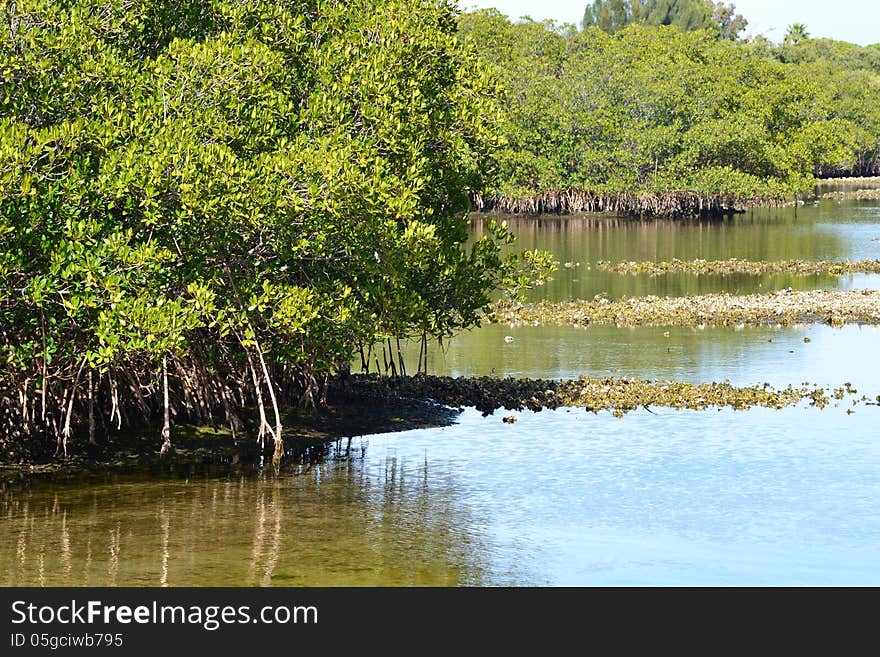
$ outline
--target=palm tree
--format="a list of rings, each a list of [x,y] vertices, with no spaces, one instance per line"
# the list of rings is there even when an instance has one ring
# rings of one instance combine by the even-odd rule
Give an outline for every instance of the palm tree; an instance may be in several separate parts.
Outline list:
[[[809,34],[807,31],[806,26],[802,23],[793,23],[788,28],[784,41],[785,44],[796,44],[800,41],[809,38]]]

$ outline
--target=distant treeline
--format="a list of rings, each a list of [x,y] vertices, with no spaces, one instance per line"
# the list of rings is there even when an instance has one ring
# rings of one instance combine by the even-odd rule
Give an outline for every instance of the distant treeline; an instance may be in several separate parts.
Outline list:
[[[621,24],[611,28],[560,26],[552,22],[512,21],[492,9],[462,15],[459,28],[462,39],[503,80],[507,142],[496,152],[497,174],[493,187],[476,199],[478,208],[511,211],[571,211],[601,209],[650,214],[716,213],[752,203],[784,200],[812,190],[816,177],[880,174],[880,45],[865,47],[830,40],[807,38],[805,28],[797,24],[783,45],[775,46],[762,36],[746,42],[734,39],[738,25],[685,31],[674,25]]]

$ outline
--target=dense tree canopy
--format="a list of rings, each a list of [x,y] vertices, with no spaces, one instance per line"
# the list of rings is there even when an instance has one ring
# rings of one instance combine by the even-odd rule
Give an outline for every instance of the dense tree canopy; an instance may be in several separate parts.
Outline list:
[[[851,139],[855,145],[854,153],[840,161],[820,163],[817,167],[817,173],[822,176],[837,175],[880,175],[880,43],[864,47],[842,41],[803,37],[796,40],[787,39],[780,46],[766,50],[768,56],[772,56],[794,68],[805,71],[819,82],[830,98],[829,102],[833,115],[848,122],[851,127]]]
[[[165,411],[166,439],[170,413],[208,422],[219,412],[235,430],[242,408],[259,408],[259,431],[281,441],[280,399],[315,395],[322,375],[349,361],[358,346],[393,336],[444,336],[475,323],[495,286],[518,275],[517,262],[502,262],[499,243],[508,238],[503,228],[466,249],[468,198],[492,171],[499,119],[496,83],[456,39],[456,11],[452,3],[411,0],[295,0],[241,3],[230,0],[19,0],[3,4],[0,50],[0,433],[7,440],[56,436],[61,448],[76,427],[118,426]]]
[[[461,32],[504,81],[507,89],[507,146],[498,153],[500,172],[494,195],[509,198],[528,198],[558,190],[587,190],[604,195],[685,192],[701,196],[727,196],[736,199],[788,197],[812,189],[815,173],[832,168],[844,170],[855,166],[861,153],[876,152],[880,130],[874,118],[880,99],[876,74],[858,70],[845,73],[829,60],[794,65],[780,61],[772,49],[767,53],[746,43],[720,39],[714,30],[683,31],[671,26],[629,25],[613,34],[593,27],[580,32],[531,21],[513,23],[492,10],[462,16]]]

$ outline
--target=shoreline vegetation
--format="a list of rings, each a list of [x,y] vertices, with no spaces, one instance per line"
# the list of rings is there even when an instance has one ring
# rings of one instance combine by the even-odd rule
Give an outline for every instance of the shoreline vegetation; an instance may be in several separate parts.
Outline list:
[[[852,189],[806,194],[785,198],[781,196],[759,196],[743,197],[725,194],[704,194],[688,191],[602,193],[573,188],[549,191],[529,196],[516,197],[494,194],[472,194],[471,203],[474,211],[483,214],[533,215],[550,214],[565,215],[581,213],[606,213],[644,217],[720,217],[744,212],[751,208],[764,207],[779,207],[803,203],[803,197],[810,197],[840,200],[880,200],[880,189],[870,187],[862,189]],[[873,175],[858,177],[816,178],[816,186],[837,185],[880,184],[880,177]]]
[[[255,438],[283,459],[283,408],[322,406],[328,377],[349,363],[360,347],[410,338],[439,340],[476,325],[495,290],[525,289],[550,266],[546,253],[503,254],[514,237],[498,223],[483,238],[468,240],[468,195],[486,186],[501,136],[498,82],[458,38],[458,11],[453,3],[412,0],[280,0],[274,3],[131,0],[36,0],[0,5],[0,20],[10,28],[0,33],[0,136],[0,453],[49,450],[62,459],[75,435],[86,434],[93,444],[109,434],[161,421],[155,437],[163,455],[173,454],[172,424],[222,422],[237,433],[256,411]]]
[[[111,432],[93,444],[87,436],[77,434],[71,442],[69,455],[62,459],[55,458],[50,452],[30,453],[24,450],[17,453],[0,455],[0,481],[18,479],[23,475],[77,473],[85,470],[109,468],[147,467],[165,464],[219,464],[234,465],[273,460],[272,446],[262,446],[254,438],[258,415],[254,408],[243,417],[249,426],[247,431],[237,434],[221,423],[176,424],[171,432],[175,448],[172,459],[161,453],[155,438],[156,423]],[[355,436],[445,426],[454,423],[459,411],[441,405],[397,396],[390,400],[387,392],[381,393],[383,404],[377,404],[377,389],[359,389],[356,395],[337,379],[332,382],[328,402],[314,409],[284,408],[285,461],[298,464],[313,462],[324,457],[331,444]]]
[[[619,326],[728,326],[768,324],[786,326],[797,324],[820,323],[838,326],[849,324],[880,325],[880,291],[868,290],[833,291],[824,290],[804,291],[785,289],[773,293],[740,295],[724,293],[679,297],[635,297],[612,301],[601,295],[591,300],[577,300],[565,302],[542,301],[537,303],[499,302],[494,305],[493,322],[510,324],[527,323],[536,324],[611,324]]]
[[[818,177],[816,182],[820,187],[825,186],[841,184],[875,184],[880,185],[880,175],[872,174],[861,176],[840,176]]]
[[[751,208],[764,207],[781,207],[803,204],[808,198],[844,200],[874,200],[880,198],[880,176],[871,175],[816,178],[814,191],[787,197],[779,196],[756,196],[746,197],[724,194],[709,194],[686,191],[601,193],[575,188],[551,190],[538,194],[518,197],[489,193],[485,194],[475,193],[471,195],[471,204],[474,212],[490,215],[500,214],[537,216],[543,214],[567,215],[581,213],[609,213],[621,216],[656,217],[720,217],[744,212]],[[837,186],[868,185],[864,188],[829,191],[822,191],[823,187]]]
[[[795,35],[776,46],[763,36],[740,39],[745,21],[726,11],[717,14],[698,0],[677,3],[639,2],[607,4],[586,13],[582,30],[548,21],[511,20],[492,8],[463,14],[459,29],[470,46],[505,84],[504,145],[494,154],[500,175],[473,201],[478,210],[522,214],[606,211],[645,216],[722,216],[757,204],[784,205],[810,195],[820,179],[880,173],[880,87],[877,76],[880,48]]]

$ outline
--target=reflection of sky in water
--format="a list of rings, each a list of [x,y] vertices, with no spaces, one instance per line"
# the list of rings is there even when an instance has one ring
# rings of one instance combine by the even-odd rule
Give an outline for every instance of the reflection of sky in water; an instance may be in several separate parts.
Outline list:
[[[430,432],[371,438],[371,451],[388,450],[399,456],[425,453],[440,467],[452,463],[466,499],[494,519],[489,529],[496,542],[496,573],[504,573],[507,563],[536,563],[534,584],[863,584],[880,582],[880,511],[880,408],[864,405],[847,415],[851,398],[823,409],[680,412],[663,409],[631,413],[621,420],[577,410],[516,414],[520,420],[511,426],[468,410],[459,426]],[[811,326],[750,328],[510,326],[487,326],[459,337],[432,355],[431,370],[440,374],[562,378],[611,375],[695,381],[729,380],[737,385],[814,383],[833,387],[848,382],[872,398],[880,392],[880,328]],[[561,261],[596,260],[727,259],[878,259],[880,249],[880,207],[823,202],[816,206],[755,212],[715,227],[653,223],[607,228],[589,221],[578,231],[549,220],[550,231],[532,235],[521,219],[512,228],[528,234],[528,247],[550,248]],[[726,291],[738,293],[768,291],[782,287],[843,289],[880,288],[880,276],[630,277],[562,268],[536,298],[566,299],[606,292],[612,297],[634,294],[687,294]]]
[[[495,584],[880,584],[880,518],[875,501],[880,498],[880,442],[876,440],[877,408],[863,408],[849,417],[842,409],[795,409],[785,410],[677,412],[657,408],[655,416],[642,410],[619,419],[578,410],[518,414],[517,424],[503,424],[499,415],[483,419],[474,411],[466,411],[457,427],[369,437],[368,462],[380,462],[392,453],[399,462],[427,462],[433,477],[456,479],[459,494],[485,526]],[[526,580],[506,576],[511,570]]]
[[[837,219],[837,213],[830,214],[825,221],[820,221],[815,224],[814,229],[819,236],[827,235],[833,238],[842,240],[846,246],[844,254],[840,259],[858,260],[867,259],[880,259],[880,206],[874,205],[843,205],[839,208],[846,211],[846,217],[842,219]]]
[[[804,382],[838,386],[848,382],[875,395],[880,393],[880,348],[880,328],[872,326],[849,326],[838,328],[822,325],[810,325],[780,328],[762,327],[727,328],[723,327],[641,327],[621,328],[597,325],[582,328],[571,326],[526,326],[489,325],[453,339],[444,351],[434,349],[429,364],[431,373],[457,376],[486,375],[540,378],[575,378],[586,373],[592,377],[612,375],[652,379],[673,379],[696,382],[729,380],[736,385],[753,385],[768,382],[775,386],[798,385]],[[514,338],[512,342],[505,342],[506,335]]]
[[[504,412],[485,418],[467,409],[451,427],[354,438],[352,461],[333,460],[272,474],[245,475],[234,471],[208,479],[179,466],[175,478],[94,475],[88,484],[32,487],[0,493],[0,583],[7,585],[302,585],[880,584],[880,448],[876,428],[880,409],[862,406],[851,416],[843,408],[692,412],[661,409],[633,412],[620,419],[579,409],[518,413],[515,425],[501,422]]]
[[[880,289],[880,274],[855,274],[853,275],[840,277],[839,284],[836,288],[845,290],[858,289],[868,289],[875,290]],[[878,254],[876,259],[880,259],[880,254]]]

